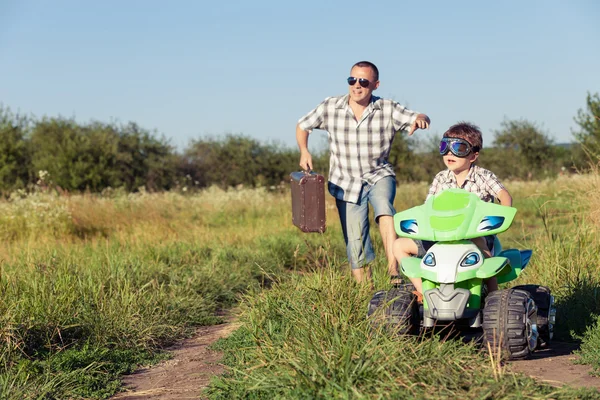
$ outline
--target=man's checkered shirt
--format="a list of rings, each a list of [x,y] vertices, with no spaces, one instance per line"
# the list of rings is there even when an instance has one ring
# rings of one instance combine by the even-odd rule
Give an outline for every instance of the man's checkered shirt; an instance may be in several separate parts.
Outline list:
[[[372,96],[371,101],[358,122],[356,120],[348,102],[349,95],[327,98],[317,107],[299,120],[299,128],[309,132],[314,129],[321,129],[328,132],[330,151],[329,191],[335,198],[354,203],[358,201],[363,182],[374,184],[384,176],[395,176],[394,168],[388,161],[391,145],[396,132],[408,129],[416,119],[418,113],[407,109],[394,101]]]
[[[487,202],[494,202],[499,192],[505,188],[498,179],[495,174],[488,170],[480,167],[476,165],[472,165],[464,182],[461,188],[467,191],[475,193],[483,200]],[[453,188],[459,188],[454,173],[448,169],[438,173],[435,177],[430,187],[427,197],[428,198],[446,189]]]

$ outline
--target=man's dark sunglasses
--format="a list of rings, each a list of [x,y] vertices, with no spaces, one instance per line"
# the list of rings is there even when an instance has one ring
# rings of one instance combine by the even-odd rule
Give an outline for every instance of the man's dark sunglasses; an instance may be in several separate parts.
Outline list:
[[[441,155],[446,155],[450,151],[454,155],[459,158],[463,158],[469,155],[472,151],[476,151],[470,143],[465,140],[458,138],[443,138],[440,143],[439,151]]]
[[[347,78],[347,81],[350,86],[354,86],[358,80],[359,84],[364,88],[366,88],[370,85],[370,81],[366,79],[362,78],[358,79],[354,77],[353,78],[352,76]]]

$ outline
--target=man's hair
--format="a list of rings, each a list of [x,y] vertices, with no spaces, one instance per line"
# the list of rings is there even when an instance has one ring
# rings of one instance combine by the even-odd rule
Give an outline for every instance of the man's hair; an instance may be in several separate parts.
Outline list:
[[[472,123],[462,121],[452,126],[444,133],[443,137],[454,138],[459,138],[465,140],[470,143],[473,148],[473,152],[479,152],[483,147],[483,143],[482,134],[480,128]]]
[[[372,63],[368,61],[359,61],[353,65],[351,69],[353,69],[355,67],[369,67],[373,70],[375,77],[375,81],[378,81],[379,79],[379,72],[377,67]]]

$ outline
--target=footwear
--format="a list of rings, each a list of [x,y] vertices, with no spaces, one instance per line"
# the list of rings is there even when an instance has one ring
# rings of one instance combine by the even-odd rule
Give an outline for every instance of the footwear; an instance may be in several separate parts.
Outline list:
[[[396,288],[405,283],[402,277],[398,275],[394,275],[390,276],[390,282],[392,286]]]
[[[415,290],[411,292],[416,296],[417,300],[418,303],[421,304],[423,303],[423,294],[419,292],[416,290]]]

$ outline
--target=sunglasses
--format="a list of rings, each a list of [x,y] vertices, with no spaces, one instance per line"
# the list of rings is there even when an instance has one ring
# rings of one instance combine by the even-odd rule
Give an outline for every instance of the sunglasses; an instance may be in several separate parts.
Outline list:
[[[474,149],[470,143],[465,140],[458,138],[443,138],[440,143],[439,151],[441,155],[446,155],[450,151],[454,155],[459,158],[463,158],[469,155]]]
[[[352,76],[347,78],[347,81],[350,86],[354,86],[358,80],[359,83],[361,87],[366,88],[370,85],[370,81],[366,79],[362,78],[358,79]]]

